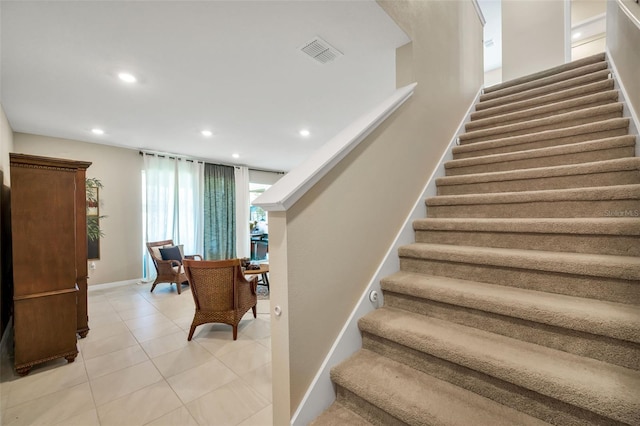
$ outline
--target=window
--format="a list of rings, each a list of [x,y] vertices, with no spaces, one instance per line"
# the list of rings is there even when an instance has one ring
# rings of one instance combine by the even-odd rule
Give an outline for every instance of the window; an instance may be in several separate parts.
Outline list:
[[[260,261],[268,260],[268,213],[261,208],[250,204],[250,221],[249,225],[251,234],[251,260]],[[260,195],[270,187],[270,184],[249,183],[249,199],[251,204]]]

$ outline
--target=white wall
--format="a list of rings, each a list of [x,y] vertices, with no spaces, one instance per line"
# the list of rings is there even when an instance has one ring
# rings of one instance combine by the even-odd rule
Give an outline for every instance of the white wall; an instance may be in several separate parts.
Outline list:
[[[563,0],[521,0],[515,1],[502,1],[502,77],[504,82],[565,63],[565,4]]]
[[[397,80],[400,85],[408,83],[402,79],[416,78],[418,86],[413,96],[287,211],[270,213],[270,232],[271,306],[282,306],[283,315],[272,319],[272,345],[274,424],[288,424],[335,339],[377,268],[416,200],[482,83],[482,26],[471,2],[447,1],[380,1],[378,2],[412,39],[412,43],[399,49]],[[438,25],[425,25],[429,21]]]
[[[264,171],[256,170],[249,169],[249,181],[252,183],[263,184],[268,185],[272,185],[278,181],[284,174],[280,173]]]
[[[484,72],[484,85],[485,87],[489,87],[493,85],[501,83],[503,81],[502,76],[502,68],[498,68]]]
[[[624,4],[634,19],[629,18],[618,5],[616,1],[610,1],[607,5],[607,47],[616,67],[618,77],[624,86],[627,96],[627,102],[635,114],[636,119],[640,118],[640,47],[640,5],[631,0],[623,0]],[[636,146],[636,153],[640,148]]]
[[[605,0],[571,0],[571,19],[572,25],[576,24],[598,15],[605,13],[607,1]]]
[[[142,158],[136,150],[30,134],[14,133],[14,152],[92,162],[87,172],[87,177],[100,179],[104,186],[100,193],[100,214],[108,216],[99,222],[106,236],[100,240],[100,260],[95,260],[96,270],[89,270],[89,286],[97,284],[141,279],[142,273],[142,255],[143,251],[142,232],[141,172],[143,165]]]
[[[606,39],[603,34],[602,38],[597,38],[586,42],[574,45],[571,50],[572,54],[571,59],[572,61],[580,59],[600,53],[604,52],[606,48]]]
[[[13,133],[1,103],[0,105],[0,170],[2,171],[3,181],[0,187],[0,274],[1,281],[0,286],[0,316],[2,322],[0,326],[0,335],[4,336],[5,328],[8,323],[13,296],[12,291],[11,261],[10,250],[11,243],[10,212],[9,204],[10,198],[10,161],[9,154],[13,149]],[[0,350],[3,356],[9,352],[7,345],[1,345]],[[0,340],[0,344],[8,342],[8,339],[4,338]]]
[[[13,151],[13,132],[7,118],[1,103],[0,106],[0,168],[3,172],[4,185],[10,186],[10,166],[9,153]]]

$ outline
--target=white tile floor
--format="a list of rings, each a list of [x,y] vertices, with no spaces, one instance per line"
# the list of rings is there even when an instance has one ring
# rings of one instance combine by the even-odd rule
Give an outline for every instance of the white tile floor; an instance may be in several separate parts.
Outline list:
[[[174,286],[159,284],[151,294],[149,284],[133,284],[124,286],[89,291],[90,332],[87,337],[78,341],[79,354],[75,362],[68,364],[62,359],[35,367],[26,377],[18,377],[13,370],[13,359],[3,355],[0,366],[0,389],[1,425],[121,425],[224,425],[263,426],[272,425],[271,384],[270,308],[268,300],[258,300],[258,317],[254,320],[250,310],[240,323],[238,340],[233,341],[231,327],[223,324],[210,324],[199,326],[191,342],[186,341],[194,310],[193,299],[186,286],[178,296]]]

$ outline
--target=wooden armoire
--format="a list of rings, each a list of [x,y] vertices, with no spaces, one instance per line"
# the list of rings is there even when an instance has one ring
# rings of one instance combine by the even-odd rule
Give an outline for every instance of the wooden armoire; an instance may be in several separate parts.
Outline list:
[[[92,163],[19,154],[10,154],[11,186],[11,217],[14,285],[14,330],[15,368],[18,373],[24,375],[36,364],[63,357],[72,363],[77,355],[77,334],[84,338],[89,330],[87,308],[87,277],[86,197],[85,184],[86,170]]]

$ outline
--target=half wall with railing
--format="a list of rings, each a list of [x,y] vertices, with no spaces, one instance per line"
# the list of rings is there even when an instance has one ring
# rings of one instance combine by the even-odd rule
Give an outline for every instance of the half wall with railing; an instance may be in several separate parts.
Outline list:
[[[410,37],[412,43],[399,49],[397,56],[397,84],[400,89],[390,98],[330,141],[301,166],[290,172],[254,202],[269,212],[272,359],[274,424],[288,424],[303,400],[348,319],[375,276],[458,127],[461,118],[475,97],[482,83],[482,26],[473,2],[436,2],[383,1],[378,2]],[[305,424],[301,416],[297,424]]]

